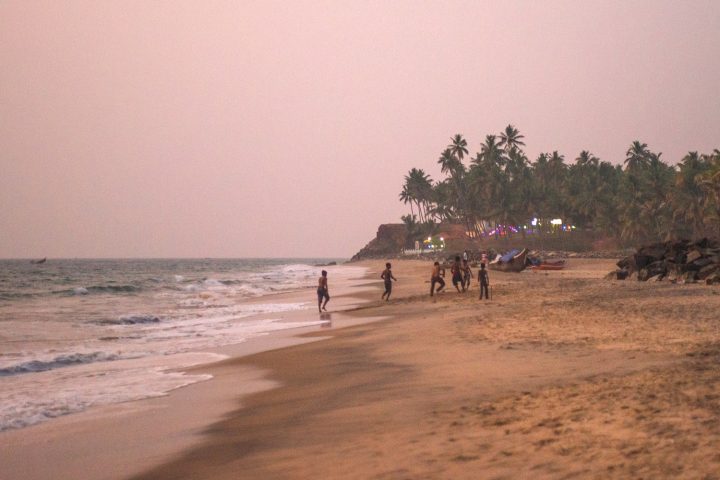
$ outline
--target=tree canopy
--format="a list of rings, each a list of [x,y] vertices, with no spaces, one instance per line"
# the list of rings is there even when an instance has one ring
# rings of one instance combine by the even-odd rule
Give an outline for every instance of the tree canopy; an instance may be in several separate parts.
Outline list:
[[[531,162],[524,151],[524,137],[515,126],[509,125],[497,135],[487,135],[474,155],[470,155],[467,141],[462,134],[453,135],[437,161],[445,178],[434,180],[421,169],[412,168],[406,177],[399,199],[410,205],[411,213],[402,220],[417,230],[419,225],[446,222],[465,224],[469,237],[483,237],[503,230],[512,234],[550,234],[554,231],[551,219],[562,219],[562,224],[616,238],[626,244],[704,236],[720,236],[720,149],[704,155],[691,151],[675,165],[665,163],[660,152],[653,152],[647,144],[636,140],[631,143],[622,161],[615,164],[600,159],[587,150],[581,151],[572,163],[566,163],[564,155],[556,151],[540,154]]]

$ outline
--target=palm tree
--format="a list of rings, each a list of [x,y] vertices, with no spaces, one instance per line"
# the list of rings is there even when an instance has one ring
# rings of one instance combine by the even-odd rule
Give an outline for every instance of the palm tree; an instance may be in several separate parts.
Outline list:
[[[411,210],[411,214],[414,215],[413,202],[417,207],[421,222],[426,221],[428,205],[432,198],[432,184],[429,176],[422,169],[412,168],[408,174],[404,178],[405,182],[402,190],[399,195],[401,201],[405,203],[410,203]]]
[[[717,235],[720,236],[720,150],[714,149],[713,153],[709,155],[702,155],[708,164],[708,169],[703,173],[698,176],[698,182],[700,187],[706,195],[704,204],[709,211],[707,218],[707,223],[714,223],[716,229]]]
[[[404,184],[401,192],[399,195],[401,201],[405,204],[410,204],[411,213],[412,217],[415,217],[413,206],[414,199],[410,190],[409,185],[409,176],[406,176],[405,179],[406,183]]]
[[[476,164],[482,167],[488,167],[496,165],[501,167],[504,163],[504,159],[502,150],[497,142],[497,137],[494,135],[487,135],[484,143],[481,144],[481,149],[473,161]]]
[[[441,172],[444,173],[454,174],[463,168],[462,163],[458,159],[452,152],[452,151],[449,147],[442,152],[440,157],[437,163],[441,165]]]
[[[585,166],[586,165],[590,165],[597,166],[600,160],[587,150],[583,150],[575,160],[577,165]]]
[[[519,130],[510,124],[505,128],[504,132],[500,132],[500,139],[499,146],[504,148],[506,152],[519,148],[519,146],[525,146],[524,142],[521,140],[525,137],[519,133]]]
[[[465,155],[468,154],[467,143],[461,134],[457,134],[451,138],[451,142],[447,147],[450,151],[450,153],[456,157],[461,163]]]
[[[421,169],[412,168],[411,170],[406,178],[406,183],[408,186],[408,190],[417,206],[421,222],[425,222],[427,219],[428,204],[432,196],[432,184],[429,176]]]
[[[650,153],[647,145],[636,140],[631,144],[626,153],[626,158],[624,162],[626,166],[627,171],[634,172],[640,168],[646,166],[649,162]]]
[[[573,222],[582,226],[591,225],[597,215],[597,211],[599,206],[597,201],[600,187],[599,184],[600,179],[599,174],[599,159],[586,150],[583,150],[575,160],[575,164],[569,168],[568,183],[568,203],[572,210]]]
[[[695,238],[701,235],[704,228],[706,211],[705,206],[704,192],[699,184],[700,175],[707,170],[707,166],[696,150],[687,153],[678,165],[678,170],[675,175],[675,187],[672,191],[670,200],[672,205],[673,217],[678,228],[680,235],[689,235]]]

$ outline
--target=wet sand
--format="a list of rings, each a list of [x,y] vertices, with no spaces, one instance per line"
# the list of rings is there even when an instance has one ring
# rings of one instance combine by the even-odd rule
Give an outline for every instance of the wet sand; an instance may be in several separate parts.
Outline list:
[[[238,399],[235,409],[207,429],[200,442],[174,459],[133,478],[137,479],[336,478],[376,479],[459,478],[720,478],[720,287],[601,280],[614,264],[607,260],[570,260],[569,269],[559,272],[508,274],[491,272],[493,301],[478,302],[476,283],[463,295],[450,290],[431,299],[427,294],[430,263],[414,261],[393,262],[397,281],[391,302],[380,302],[382,262],[366,262],[377,290],[359,295],[367,302],[345,314],[358,318],[386,317],[377,322],[307,335],[330,338],[223,362],[222,369],[260,368],[278,387]]]

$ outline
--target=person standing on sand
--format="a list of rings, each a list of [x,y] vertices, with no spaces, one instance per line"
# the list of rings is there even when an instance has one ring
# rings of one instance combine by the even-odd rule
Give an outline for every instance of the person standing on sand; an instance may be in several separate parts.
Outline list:
[[[463,260],[462,264],[463,282],[463,291],[468,290],[471,282],[472,277],[472,273],[471,269],[467,260]]]
[[[430,296],[432,297],[435,292],[435,284],[439,283],[440,286],[438,287],[437,292],[439,292],[444,289],[445,285],[444,279],[441,277],[444,277],[445,271],[440,265],[439,262],[435,261],[431,276],[431,287]]]
[[[489,278],[487,270],[485,268],[485,264],[481,262],[480,269],[478,275],[478,281],[480,285],[480,292],[479,299],[482,299],[483,295],[483,290],[485,293],[485,299],[489,299],[488,291],[489,289]]]
[[[385,291],[381,297],[387,301],[388,301],[392,290],[392,281],[398,281],[392,274],[391,269],[391,263],[387,262],[386,265],[386,269],[382,272],[381,276],[384,280]]]
[[[452,280],[453,286],[457,289],[458,293],[465,292],[464,282],[462,276],[462,271],[460,261],[460,256],[456,255],[455,260],[451,268]],[[459,285],[462,285],[462,292],[461,290]]]
[[[317,291],[318,301],[318,309],[321,314],[323,310],[326,311],[326,306],[330,298],[328,291],[327,275],[327,271],[322,270],[318,285]],[[326,301],[322,305],[323,299]]]

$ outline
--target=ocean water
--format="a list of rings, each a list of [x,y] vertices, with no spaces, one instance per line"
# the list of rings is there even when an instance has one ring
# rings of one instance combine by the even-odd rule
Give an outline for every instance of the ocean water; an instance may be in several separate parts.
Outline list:
[[[314,308],[314,287],[321,268],[315,266],[333,259],[248,259],[144,260],[53,260],[37,265],[25,260],[0,260],[0,431],[28,426],[59,416],[81,411],[93,406],[159,396],[179,387],[205,380],[210,376],[182,373],[183,368],[222,359],[213,349],[279,330],[320,324],[319,319],[302,322],[281,320],[283,312]],[[286,303],[274,300],[272,293],[308,289],[308,302]]]

